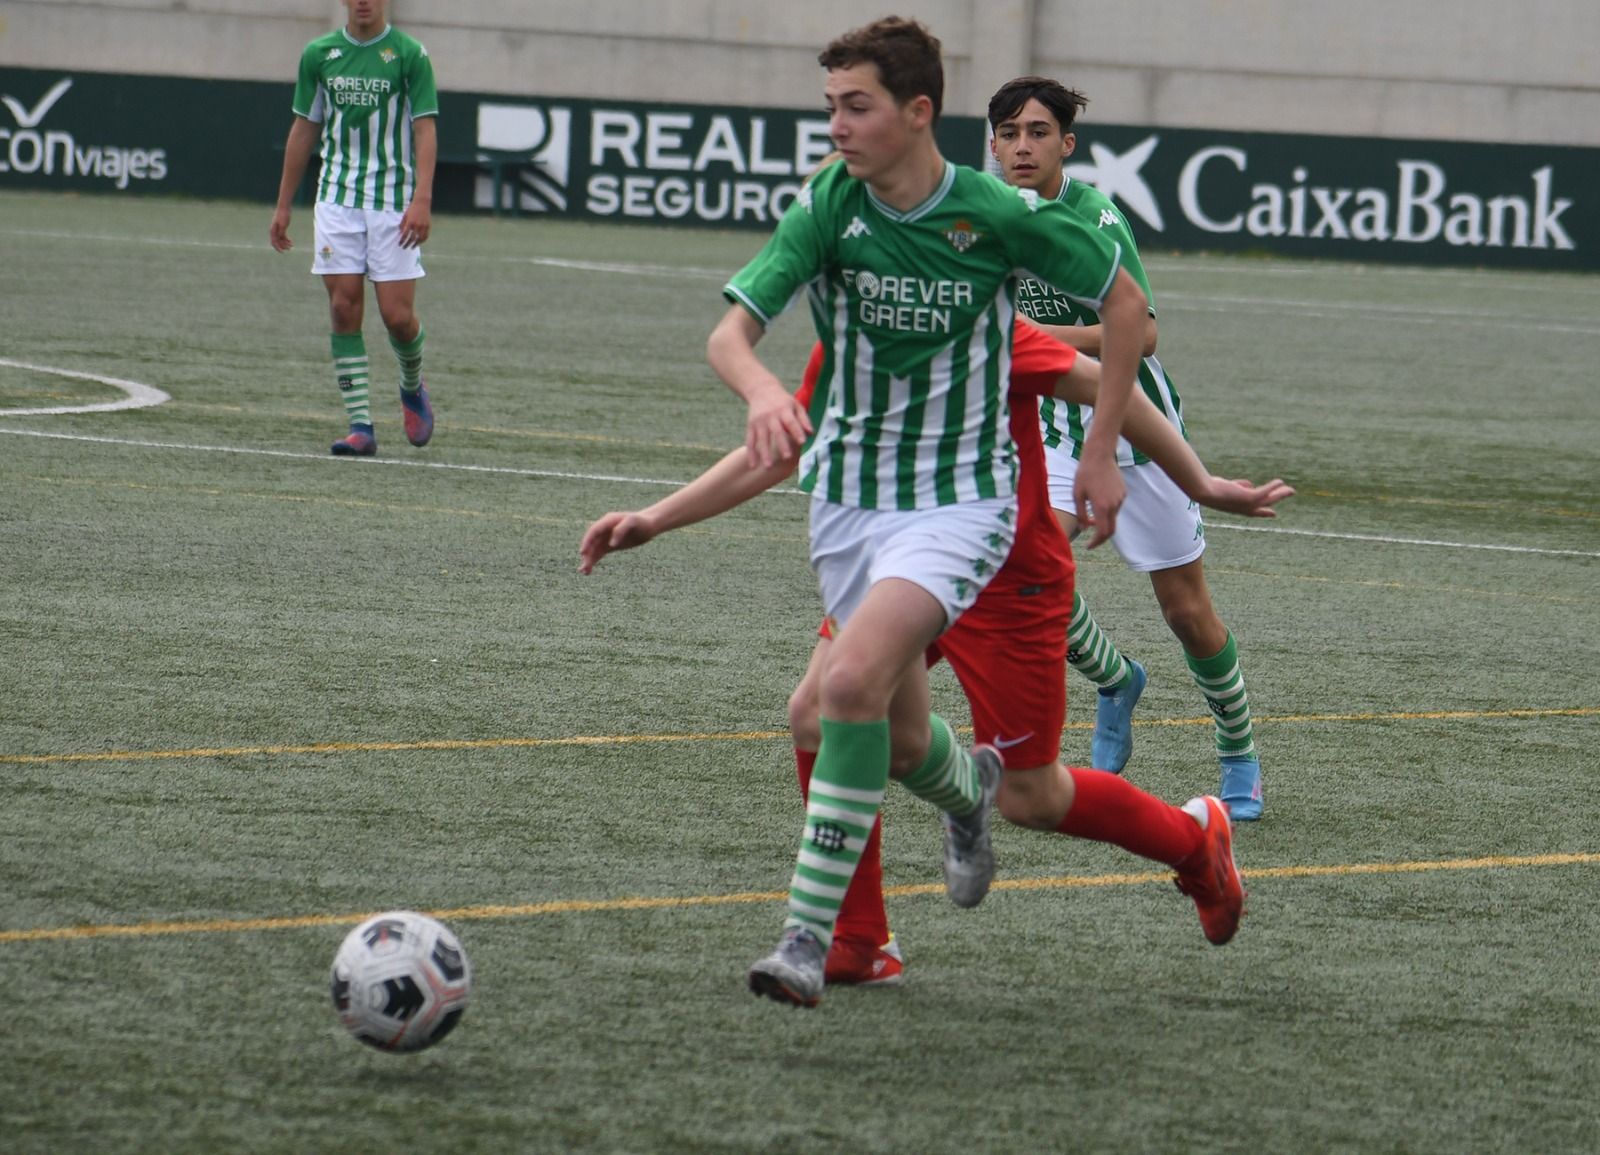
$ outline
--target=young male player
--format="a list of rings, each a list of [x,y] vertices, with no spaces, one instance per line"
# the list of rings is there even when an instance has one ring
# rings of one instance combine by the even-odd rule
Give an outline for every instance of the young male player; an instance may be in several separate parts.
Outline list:
[[[1072,603],[1072,555],[1065,535],[1050,512],[1040,436],[1032,398],[1041,391],[1066,389],[1079,403],[1092,404],[1099,367],[1019,319],[1011,364],[1012,426],[1018,442],[1021,471],[1017,538],[1007,562],[966,613],[928,651],[951,662],[968,697],[979,739],[1005,745],[1009,763],[999,792],[1002,814],[1023,825],[1106,840],[1178,867],[1181,887],[1195,899],[1208,938],[1225,943],[1237,925],[1241,893],[1230,855],[1220,857],[1206,839],[1227,839],[1227,821],[1198,798],[1180,812],[1107,773],[1064,768],[1057,759],[1066,698],[1060,674],[1065,656],[1065,624]],[[789,474],[788,463],[753,470],[737,450],[689,485],[637,513],[610,512],[591,525],[580,544],[580,570],[588,574],[607,552],[641,545],[664,532],[714,516],[761,492]],[[826,983],[884,984],[898,981],[903,963],[890,936],[881,893],[880,826],[875,824],[862,850],[860,867],[848,885],[825,969]],[[1294,492],[1277,480],[1259,488],[1210,476],[1177,432],[1147,400],[1136,395],[1125,430],[1207,504],[1252,516],[1273,516],[1271,505]],[[820,736],[815,691],[829,649],[829,623],[790,705],[802,791],[808,790]],[[814,351],[797,399],[809,401],[824,359],[820,344]]]
[[[1128,493],[1112,543],[1132,570],[1147,572],[1166,621],[1183,648],[1186,663],[1213,716],[1215,746],[1221,767],[1220,796],[1234,821],[1254,820],[1262,815],[1261,767],[1254,743],[1249,701],[1232,634],[1214,608],[1203,570],[1204,528],[1198,507],[1148,458],[1123,440],[1116,451]],[[989,107],[993,152],[1008,183],[1063,205],[1122,246],[1124,266],[1151,301],[1138,382],[1147,396],[1182,430],[1179,395],[1154,353],[1157,335],[1153,298],[1128,225],[1111,201],[1090,184],[1066,178],[1062,164],[1075,147],[1074,120],[1087,99],[1053,80],[1029,75],[1007,83],[993,95]],[[1145,668],[1125,657],[1099,628],[1080,594],[1076,596],[1069,636],[1069,664],[1100,687],[1091,753],[1093,766],[1120,773],[1132,748],[1131,714],[1146,684]],[[1092,426],[1091,415],[1079,405],[1047,399],[1040,406],[1050,473],[1051,502],[1069,535],[1077,532],[1073,482]],[[1098,354],[1102,330],[1094,307],[1063,295],[1035,278],[1020,285],[1018,307],[1053,335],[1084,352]]]
[[[431,62],[423,45],[386,22],[386,0],[343,0],[348,16],[345,26],[308,44],[301,57],[277,203],[268,234],[279,253],[293,248],[288,232],[292,203],[319,135],[322,158],[314,209],[315,239],[312,273],[323,278],[330,302],[332,359],[349,426],[349,434],[331,444],[334,455],[369,456],[377,451],[369,402],[368,359],[363,336],[364,278],[370,279],[399,367],[404,430],[411,445],[424,446],[432,436],[434,418],[422,371],[424,332],[415,312],[416,281],[424,276],[420,250],[430,233],[438,103]]]
[[[946,813],[945,884],[957,905],[977,905],[993,877],[987,812],[998,787],[999,757],[990,750],[968,758],[942,720],[931,716],[922,651],[968,608],[1005,559],[1014,536],[1016,467],[1005,402],[1016,268],[1026,267],[1058,289],[1094,305],[1104,323],[1100,426],[1087,440],[1080,474],[1078,514],[1091,502],[1097,541],[1112,534],[1123,494],[1113,452],[1139,360],[1145,299],[1121,266],[1119,249],[1060,207],[944,160],[933,137],[944,89],[939,44],[920,23],[890,17],[836,39],[821,54],[832,141],[843,157],[802,190],[761,253],[725,286],[733,305],[708,340],[708,361],[748,407],[746,449],[752,463],[767,466],[801,449],[802,488],[812,493],[811,554],[827,613],[838,627],[819,677],[820,744],[782,940],[748,975],[755,994],[815,1006],[839,905],[892,775]],[[822,388],[807,414],[754,352],[766,326],[805,288],[825,355]]]

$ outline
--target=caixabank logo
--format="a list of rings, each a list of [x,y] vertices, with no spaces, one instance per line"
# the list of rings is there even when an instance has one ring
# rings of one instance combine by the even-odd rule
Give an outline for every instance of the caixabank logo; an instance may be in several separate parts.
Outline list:
[[[1066,174],[1094,184],[1122,206],[1143,246],[1189,249],[1262,250],[1290,255],[1578,269],[1600,267],[1600,230],[1591,201],[1600,195],[1600,151],[1571,148],[1385,140],[1084,126]]]
[[[22,78],[14,74],[5,81],[7,90],[0,95],[7,116],[0,117],[0,183],[10,178],[31,185],[61,183],[83,188],[85,181],[124,190],[133,182],[163,182],[169,173],[166,149],[90,143],[83,138],[92,130],[85,128],[82,110],[72,107],[74,77],[62,77],[43,88],[32,82],[17,86]]]
[[[831,149],[825,118],[790,111],[595,103],[572,100],[533,102],[485,99],[477,106],[477,145],[481,167],[475,198],[477,206],[539,212],[604,219],[748,226],[774,224],[798,191],[803,179]]]

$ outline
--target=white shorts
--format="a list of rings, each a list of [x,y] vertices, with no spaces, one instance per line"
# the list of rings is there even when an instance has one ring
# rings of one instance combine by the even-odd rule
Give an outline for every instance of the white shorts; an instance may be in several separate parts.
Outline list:
[[[863,509],[812,499],[810,521],[811,565],[819,580],[825,612],[842,627],[876,583],[892,577],[906,580],[927,591],[945,610],[946,628],[971,606],[1008,557],[1016,533],[1017,503],[1015,496],[909,511]]]
[[[371,281],[381,282],[419,279],[425,275],[421,259],[421,246],[403,248],[400,244],[399,226],[404,214],[391,211],[355,209],[318,201],[314,207],[315,233],[314,257],[311,271],[314,275],[365,274]]]
[[[1134,572],[1148,572],[1172,569],[1198,559],[1205,551],[1204,527],[1199,508],[1157,464],[1149,463],[1120,467],[1127,494],[1118,516],[1111,544]],[[1075,510],[1074,489],[1078,461],[1071,456],[1069,445],[1045,448],[1050,501],[1053,508],[1071,512]]]

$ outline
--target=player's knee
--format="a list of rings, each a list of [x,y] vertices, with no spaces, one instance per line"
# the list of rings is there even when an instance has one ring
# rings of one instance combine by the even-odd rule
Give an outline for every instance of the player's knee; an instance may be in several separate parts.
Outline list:
[[[1070,786],[1061,782],[1064,772],[1058,763],[1051,766],[1019,771],[1009,771],[1003,776],[996,806],[1008,822],[1028,829],[1055,830],[1071,805]]]
[[[889,697],[884,688],[878,685],[871,668],[867,663],[836,653],[820,686],[819,704],[822,715],[840,721],[866,721],[886,717]]]
[[[1207,649],[1207,643],[1220,634],[1225,635],[1226,631],[1209,602],[1203,599],[1184,597],[1171,599],[1162,605],[1163,614],[1170,630],[1188,652],[1208,654],[1221,645]]]
[[[359,296],[351,297],[343,295],[330,296],[330,314],[333,331],[339,333],[351,333],[360,331],[363,321],[363,302]]]
[[[819,714],[815,683],[810,678],[798,685],[788,699],[788,723],[793,743],[799,748],[816,750],[820,745],[820,731]]]
[[[390,335],[403,343],[414,340],[419,327],[413,307],[393,304],[379,307],[383,322]]]

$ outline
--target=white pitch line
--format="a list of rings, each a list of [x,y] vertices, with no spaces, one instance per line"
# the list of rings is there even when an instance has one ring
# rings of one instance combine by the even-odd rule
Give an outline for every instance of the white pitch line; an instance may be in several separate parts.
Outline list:
[[[1273,526],[1261,526],[1250,524],[1214,524],[1207,522],[1207,528],[1221,528],[1247,532],[1256,532],[1402,545],[1443,547],[1447,548],[1589,558],[1600,558],[1600,552],[1552,549],[1489,543],[1468,543],[1429,539],[1414,539],[1390,536],[1352,533],[1332,533]]]
[[[7,435],[131,447],[271,457],[342,465],[395,466],[550,479],[657,486],[677,488],[688,483],[684,480],[481,465],[384,457],[340,458],[325,454],[259,448],[105,437],[0,427],[0,435]],[[1600,553],[1535,547],[1308,530],[1248,524],[1208,523],[1208,528],[1309,537],[1328,540],[1359,541],[1398,545],[1600,559]],[[775,488],[767,492],[776,495],[804,495],[799,489]]]
[[[0,409],[0,416],[60,415],[118,411],[151,407],[170,401],[170,395],[159,389],[140,383],[103,375],[69,370],[8,359],[0,357],[0,366],[22,369],[48,375],[95,382],[123,390],[129,396],[119,401],[70,406]]]

